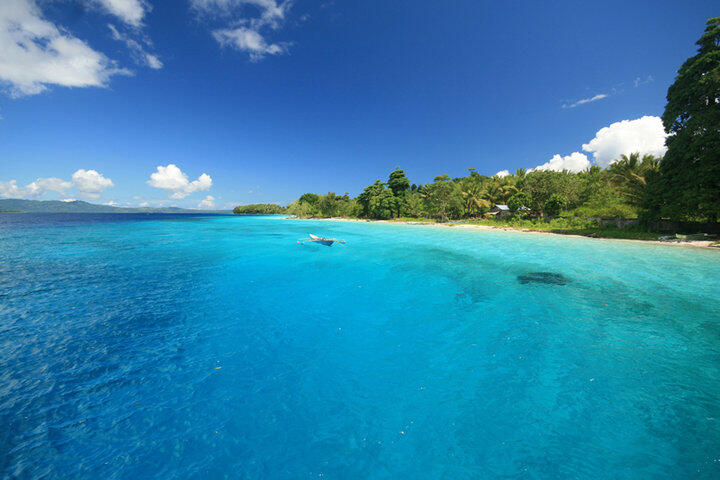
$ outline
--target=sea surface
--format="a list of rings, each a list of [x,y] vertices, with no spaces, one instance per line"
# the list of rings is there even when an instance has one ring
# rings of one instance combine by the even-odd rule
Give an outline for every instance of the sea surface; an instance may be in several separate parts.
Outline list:
[[[125,214],[1,214],[0,219],[0,479],[216,479],[720,479],[720,251],[536,234],[349,222],[289,220],[274,216],[253,217]],[[345,239],[348,246],[299,245],[296,240],[311,233]]]

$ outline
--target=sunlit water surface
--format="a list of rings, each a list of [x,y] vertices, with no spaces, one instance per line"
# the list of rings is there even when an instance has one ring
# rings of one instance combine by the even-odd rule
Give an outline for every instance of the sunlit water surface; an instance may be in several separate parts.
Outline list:
[[[286,220],[280,217],[0,214],[0,478],[142,479],[146,478],[347,479],[418,478],[587,479],[720,478],[720,252],[558,236],[380,224]],[[308,232],[344,238],[348,246],[320,247],[295,243]]]

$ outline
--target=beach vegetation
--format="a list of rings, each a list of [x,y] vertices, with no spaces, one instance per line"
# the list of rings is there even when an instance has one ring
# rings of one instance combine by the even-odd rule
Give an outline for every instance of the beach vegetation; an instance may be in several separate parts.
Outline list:
[[[452,181],[447,173],[434,178],[434,182],[425,186],[422,194],[426,204],[426,211],[443,222],[456,217],[463,211],[463,206],[460,193],[460,189],[457,181]]]
[[[282,214],[286,212],[286,208],[280,205],[274,204],[251,204],[247,205],[236,206],[233,210],[233,213],[238,214],[268,215],[271,214]]]
[[[720,17],[708,19],[705,31],[697,42],[698,48],[697,54],[687,59],[679,69],[674,82],[668,89],[666,106],[662,119],[666,131],[669,135],[666,141],[667,151],[659,165],[659,171],[647,177],[647,189],[642,202],[642,216],[649,221],[665,218],[688,220],[706,219],[715,223],[720,217]]]
[[[485,176],[472,167],[466,177],[452,178],[446,174],[435,177],[431,183],[411,183],[404,170],[397,167],[389,173],[387,181],[379,179],[367,187],[355,198],[348,196],[305,194],[287,208],[287,212],[302,217],[324,217],[339,216],[370,219],[414,219],[418,221],[461,222],[478,222],[485,225],[628,238],[658,237],[652,230],[659,220],[703,222],[716,222],[720,216],[720,73],[720,17],[708,20],[705,32],[698,42],[698,53],[683,64],[674,83],[669,89],[663,123],[668,134],[667,152],[663,158],[634,152],[621,155],[604,168],[594,164],[582,172],[519,168],[513,174],[507,173]],[[624,219],[613,223],[607,219]]]
[[[564,209],[567,204],[567,200],[562,194],[553,193],[547,201],[544,206],[543,212],[547,215],[552,216],[559,216],[561,211]]]
[[[514,213],[524,208],[529,209],[532,204],[532,199],[530,195],[524,192],[518,192],[518,193],[509,198],[507,205],[510,211]]]

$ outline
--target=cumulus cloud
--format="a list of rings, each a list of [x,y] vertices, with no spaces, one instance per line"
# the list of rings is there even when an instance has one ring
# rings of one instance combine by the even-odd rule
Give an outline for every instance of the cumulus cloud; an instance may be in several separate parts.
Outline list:
[[[597,94],[597,95],[579,100],[569,104],[563,104],[561,108],[574,108],[581,105],[597,101],[608,97],[608,94]]]
[[[198,207],[198,208],[207,209],[211,209],[215,207],[215,199],[212,195],[207,195],[203,200],[199,202]]]
[[[604,168],[611,164],[623,154],[627,155],[634,152],[663,156],[667,149],[665,145],[666,134],[660,118],[655,116],[643,116],[642,118],[617,122],[601,129],[597,132],[594,138],[582,146],[583,151],[592,153],[595,163]]]
[[[64,195],[73,185],[73,183],[56,177],[52,177],[48,178],[38,178],[28,186],[30,190],[38,192],[46,191],[50,191],[62,194]]]
[[[93,0],[100,6],[109,13],[117,17],[124,22],[132,26],[136,27],[140,26],[145,15],[149,7],[144,1],[138,0]]]
[[[137,64],[147,66],[153,69],[161,69],[163,65],[162,61],[154,54],[150,53],[147,49],[151,47],[151,43],[147,38],[143,38],[142,43],[126,34],[119,31],[115,26],[108,24],[112,38],[125,44],[129,50],[133,59],[134,59]]]
[[[151,174],[151,177],[147,184],[153,187],[165,190],[169,193],[171,193],[170,197],[174,199],[181,199],[186,197],[192,193],[199,191],[208,191],[212,185],[212,179],[208,174],[204,173],[199,176],[197,180],[189,181],[188,177],[180,168],[173,164],[165,166],[158,166],[157,171]]]
[[[531,169],[528,171],[542,171],[547,170],[561,172],[559,171],[567,170],[575,173],[583,171],[590,167],[590,163],[587,156],[585,154],[578,152],[573,152],[572,154],[564,157],[558,154],[555,155],[547,162]]]
[[[508,169],[499,171],[494,175],[493,176],[501,178],[503,178],[510,175],[510,173]]]
[[[6,85],[11,96],[15,97],[37,94],[47,89],[49,85],[58,85],[68,87],[105,87],[112,75],[131,74],[128,70],[117,68],[115,63],[63,29],[44,19],[34,0],[1,0],[0,5],[0,81]]]
[[[282,1],[274,0],[191,0],[192,8],[200,14],[207,17],[223,19],[227,24],[229,20],[230,26],[213,30],[212,35],[219,44],[224,47],[231,47],[248,54],[252,61],[259,61],[267,55],[278,55],[286,52],[288,43],[284,42],[270,43],[266,38],[267,32],[278,30],[283,23],[291,4],[289,0]],[[248,13],[259,12],[254,16],[248,16]],[[251,7],[249,12],[247,7]]]
[[[11,180],[6,182],[0,182],[0,197],[7,198],[21,198],[38,195],[36,192],[30,192],[26,189],[18,186],[16,180]]]
[[[80,169],[75,172],[72,176],[72,181],[67,181],[56,177],[38,178],[24,187],[19,186],[16,180],[12,180],[5,182],[0,182],[0,197],[11,198],[38,198],[43,196],[45,192],[54,192],[65,196],[70,189],[75,188],[85,197],[95,199],[99,198],[103,190],[114,186],[112,181],[96,171]]]
[[[95,170],[90,170],[78,169],[72,176],[72,180],[73,184],[81,194],[89,198],[95,199],[99,198],[103,190],[115,186],[111,179],[105,177]]]

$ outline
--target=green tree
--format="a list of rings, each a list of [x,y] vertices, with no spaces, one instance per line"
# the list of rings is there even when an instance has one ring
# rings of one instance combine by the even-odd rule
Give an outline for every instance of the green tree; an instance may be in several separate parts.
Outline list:
[[[425,214],[422,196],[419,193],[413,192],[406,196],[406,201],[404,207],[404,211],[408,216],[417,218],[425,215]]]
[[[373,196],[378,195],[380,191],[385,189],[385,184],[378,179],[372,184],[364,189],[362,193],[359,194],[356,199],[360,205],[361,209],[361,216],[370,217],[370,201]]]
[[[287,208],[286,212],[291,215],[294,215],[301,218],[306,218],[314,216],[316,212],[314,208],[310,204],[297,200],[291,203]]]
[[[392,171],[389,176],[388,186],[392,192],[394,196],[399,196],[403,194],[410,189],[410,184],[409,180],[406,176],[404,171],[396,167],[396,170]]]
[[[543,211],[545,204],[553,193],[563,195],[567,200],[569,208],[574,208],[580,204],[581,195],[583,190],[583,180],[580,175],[571,173],[566,171],[561,172],[546,170],[542,171],[534,171],[527,174],[522,183],[524,192],[528,194],[532,199],[531,209],[537,211]]]
[[[460,195],[462,196],[465,214],[472,217],[483,214],[492,206],[491,202],[484,184],[484,177],[480,176],[474,169],[469,169],[471,172],[469,176],[462,178],[459,182]]]
[[[511,212],[516,212],[524,207],[529,209],[532,204],[532,197],[528,194],[523,192],[519,192],[511,197],[508,201],[507,206]]]
[[[251,204],[247,205],[236,206],[233,210],[233,213],[238,214],[257,214],[264,215],[277,214],[281,214],[286,212],[286,208],[282,206],[275,204]]]
[[[456,213],[462,209],[462,202],[458,186],[456,182],[450,180],[449,175],[445,174],[435,177],[434,183],[424,186],[423,192],[430,211],[440,218],[441,222],[446,222],[449,216]]]
[[[317,206],[319,199],[319,195],[312,193],[304,193],[299,199],[300,202],[303,202],[308,204],[309,205],[313,206]]]
[[[389,189],[380,190],[377,195],[371,196],[369,204],[369,213],[371,218],[378,219],[388,219],[392,218],[397,209],[397,200],[396,198]]]
[[[567,199],[563,196],[556,193],[553,193],[547,201],[544,206],[543,214],[556,217],[560,215],[561,212],[565,207],[567,203]]]
[[[661,183],[648,190],[653,196],[647,198],[644,204],[650,215],[655,217],[686,218],[703,217],[715,222],[720,215],[720,17],[708,19],[705,32],[696,43],[699,47],[697,54],[685,61],[679,70],[675,82],[668,88],[666,108],[662,118],[665,129],[670,136],[666,140],[668,149],[660,166],[660,175],[652,176],[654,181]]]
[[[578,205],[586,203],[590,198],[597,197],[601,192],[610,191],[615,194],[615,191],[609,183],[606,173],[597,165],[592,165],[590,168],[577,174],[579,181],[579,197],[577,203]]]
[[[319,214],[324,217],[344,216],[345,204],[350,201],[349,197],[347,195],[343,196],[337,196],[334,192],[330,192],[327,194],[319,197],[318,204]]]
[[[386,219],[391,218],[396,210],[397,203],[392,191],[386,188],[384,183],[378,180],[375,183],[365,188],[363,192],[357,197],[357,201],[360,206],[360,212],[363,217],[379,219]]]
[[[637,209],[628,204],[612,185],[607,182],[603,182],[599,185],[602,187],[593,192],[583,203],[572,212],[575,216],[582,217],[603,217],[632,218],[637,216]]]
[[[410,184],[409,179],[405,176],[405,172],[397,167],[396,170],[392,171],[389,176],[388,186],[395,198],[395,212],[396,216],[400,216],[401,211],[406,203],[406,197],[410,190]]]
[[[619,193],[623,196],[627,203],[635,207],[640,206],[645,196],[647,184],[647,179],[650,172],[656,172],[659,168],[660,160],[652,155],[644,155],[640,160],[640,154],[638,152],[628,155],[621,155],[621,158],[611,164],[608,168],[608,172],[610,181],[617,189]]]

